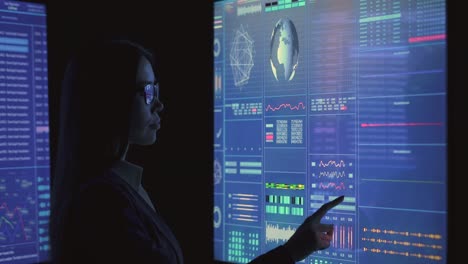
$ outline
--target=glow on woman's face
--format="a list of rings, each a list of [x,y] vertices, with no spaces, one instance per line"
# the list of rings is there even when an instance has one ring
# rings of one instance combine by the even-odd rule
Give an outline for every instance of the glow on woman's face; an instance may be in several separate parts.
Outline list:
[[[156,95],[154,99],[150,104],[147,104],[145,96],[143,92],[137,92],[133,99],[133,103],[130,123],[129,138],[129,144],[148,145],[153,144],[156,140],[156,134],[160,127],[160,122],[161,120],[159,114],[163,109],[163,105]],[[155,84],[156,80],[152,66],[148,59],[142,56],[138,63],[136,81],[137,79],[137,86],[138,90],[144,91],[144,87],[148,84]]]

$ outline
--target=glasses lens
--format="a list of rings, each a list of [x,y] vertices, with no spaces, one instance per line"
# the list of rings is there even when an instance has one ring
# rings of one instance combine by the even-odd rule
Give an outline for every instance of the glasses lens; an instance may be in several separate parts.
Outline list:
[[[153,85],[151,84],[149,84],[145,86],[145,98],[146,104],[150,104],[153,100],[155,95],[155,90]]]

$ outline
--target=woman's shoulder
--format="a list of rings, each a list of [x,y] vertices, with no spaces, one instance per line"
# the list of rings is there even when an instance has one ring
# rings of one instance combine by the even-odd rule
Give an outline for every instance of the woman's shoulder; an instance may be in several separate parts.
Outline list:
[[[81,184],[79,190],[79,200],[85,201],[87,200],[91,201],[95,204],[110,202],[115,204],[119,202],[124,203],[134,202],[132,196],[128,188],[122,180],[110,171],[106,173],[97,177],[95,177]]]

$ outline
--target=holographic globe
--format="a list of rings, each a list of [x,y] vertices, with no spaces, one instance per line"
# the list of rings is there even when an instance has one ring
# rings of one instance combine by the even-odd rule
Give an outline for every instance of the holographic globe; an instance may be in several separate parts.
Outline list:
[[[298,35],[295,26],[291,20],[287,18],[281,18],[276,24],[271,36],[271,41],[270,45],[271,49],[270,54],[270,58],[271,68],[274,76],[277,81],[289,81],[293,79],[298,65],[299,45]]]

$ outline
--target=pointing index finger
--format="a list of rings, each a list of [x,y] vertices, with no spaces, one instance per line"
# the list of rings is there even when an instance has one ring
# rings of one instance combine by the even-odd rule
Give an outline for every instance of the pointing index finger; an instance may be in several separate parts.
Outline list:
[[[341,203],[344,199],[344,195],[342,195],[329,202],[322,205],[315,213],[316,218],[317,220],[321,220],[326,213],[331,209]]]

